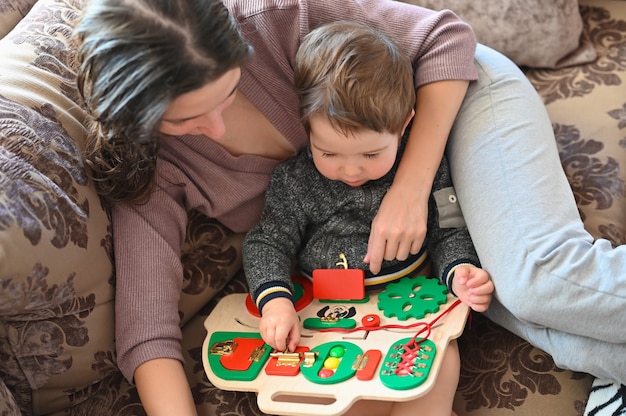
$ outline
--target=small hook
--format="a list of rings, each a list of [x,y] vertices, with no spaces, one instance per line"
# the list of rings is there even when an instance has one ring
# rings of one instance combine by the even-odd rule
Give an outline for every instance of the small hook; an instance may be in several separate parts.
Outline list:
[[[345,268],[343,269],[348,269],[348,262],[346,257],[344,253],[340,253],[339,255],[340,261],[335,264],[338,266],[342,266]]]

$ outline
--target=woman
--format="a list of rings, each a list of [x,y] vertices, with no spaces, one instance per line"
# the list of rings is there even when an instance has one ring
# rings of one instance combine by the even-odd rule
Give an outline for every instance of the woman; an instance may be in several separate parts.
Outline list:
[[[334,0],[239,1],[193,0],[92,0],[77,30],[80,47],[79,86],[94,120],[88,158],[103,199],[112,205],[117,278],[116,301],[118,362],[128,380],[134,380],[146,409],[182,414],[195,412],[181,363],[177,306],[181,283],[180,249],[188,210],[197,209],[236,231],[246,231],[258,220],[269,175],[279,162],[294,155],[306,144],[307,136],[298,118],[292,64],[300,39],[313,28],[330,21],[350,19],[368,23],[393,37],[413,60],[417,92],[416,113],[405,153],[393,183],[373,223],[367,258],[372,272],[378,273],[382,259],[405,259],[421,247],[425,233],[427,197],[448,136],[450,165],[466,219],[484,268],[492,275],[497,291],[490,310],[494,319],[552,354],[559,365],[625,382],[626,370],[610,358],[625,356],[624,334],[602,328],[609,316],[618,329],[624,326],[624,290],[626,274],[626,249],[609,250],[605,241],[591,245],[591,238],[584,230],[559,162],[550,123],[536,93],[513,64],[487,48],[479,47],[474,65],[476,40],[470,28],[450,12],[435,12],[393,1],[373,0],[347,1],[337,8]],[[569,354],[575,348],[587,350],[591,345],[607,354]],[[608,283],[604,277],[609,273],[616,278]]]

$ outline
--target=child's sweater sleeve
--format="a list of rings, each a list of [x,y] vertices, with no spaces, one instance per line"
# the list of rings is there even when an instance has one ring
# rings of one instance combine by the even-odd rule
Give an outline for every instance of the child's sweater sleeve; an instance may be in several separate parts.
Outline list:
[[[463,217],[460,204],[453,186],[447,160],[444,156],[434,180],[432,192],[429,201],[429,215],[427,237],[427,249],[432,260],[434,271],[451,293],[455,267],[462,264],[469,264],[480,267],[480,263]]]
[[[305,179],[294,174],[293,170],[296,166],[298,157],[276,168],[270,181],[266,194],[265,204],[260,220],[246,235],[243,245],[243,265],[252,299],[261,312],[266,302],[277,297],[285,297],[293,301],[293,286],[291,280],[291,265],[304,235],[306,223],[305,211],[301,208],[300,203],[305,196],[303,192]]]

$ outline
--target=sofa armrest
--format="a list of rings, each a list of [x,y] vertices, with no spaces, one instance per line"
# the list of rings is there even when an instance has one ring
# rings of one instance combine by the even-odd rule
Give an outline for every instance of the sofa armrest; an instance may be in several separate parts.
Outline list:
[[[0,42],[0,288],[0,375],[24,414],[40,414],[54,412],[85,399],[87,389],[93,389],[116,370],[113,325],[114,290],[110,222],[84,166],[83,147],[86,115],[80,104],[73,67],[75,63],[71,26],[78,16],[79,0],[39,0],[25,17]]]
[[[30,10],[36,2],[38,0],[15,0],[10,2],[5,1],[0,8],[0,39],[10,32],[17,24]]]

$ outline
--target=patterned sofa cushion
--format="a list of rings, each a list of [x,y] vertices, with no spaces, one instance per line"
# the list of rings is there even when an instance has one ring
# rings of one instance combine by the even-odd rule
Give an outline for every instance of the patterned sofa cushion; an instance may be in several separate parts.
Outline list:
[[[73,55],[69,52],[70,22],[76,18],[76,2],[39,1],[31,11],[0,43],[0,284],[2,288],[0,292],[0,377],[14,394],[14,398],[24,414],[38,414],[63,408],[73,401],[80,401],[84,393],[114,368],[113,312],[113,276],[109,220],[83,169],[81,150],[85,115],[77,104],[78,98],[71,67]]]
[[[581,0],[581,12],[584,17],[586,34],[596,47],[598,59],[588,64],[555,70],[531,69],[526,74],[543,98],[553,123],[563,167],[567,175],[587,230],[596,238],[607,238],[614,246],[626,244],[626,59],[624,53],[626,49],[626,2],[613,0]]]
[[[583,24],[579,13],[578,0],[497,0],[400,0],[402,1],[438,10],[449,9],[456,13],[473,27],[480,42],[504,54],[520,66],[551,68],[556,68],[589,62],[595,60],[595,52],[591,43],[587,41],[582,32]]]
[[[110,220],[84,170],[83,157],[86,114],[82,108],[75,84],[75,56],[71,31],[78,18],[82,0],[39,0],[22,20],[0,42],[0,379],[24,414],[52,413],[102,415],[143,413],[135,389],[124,380],[115,364],[114,333],[114,279]],[[195,212],[191,212],[187,236],[182,252],[184,288],[180,303],[181,322],[186,323],[224,286],[241,267],[240,247],[242,236]],[[201,327],[198,336],[203,337],[206,331]]]
[[[144,415],[135,389],[124,380],[115,365],[113,341],[113,276],[109,220],[83,170],[81,151],[83,144],[85,114],[80,108],[74,82],[74,57],[69,39],[81,0],[39,0],[27,17],[0,42],[0,414],[16,415],[18,405],[22,414],[105,415]],[[608,237],[616,244],[626,243],[624,177],[626,110],[623,100],[626,65],[620,55],[626,42],[621,34],[626,33],[626,2],[603,0],[582,0],[586,31],[599,49],[599,61],[560,70],[531,70],[527,74],[545,100],[554,123],[562,158],[587,226],[594,235]],[[460,340],[464,366],[454,407],[460,415],[532,415],[549,413],[555,415],[582,414],[592,377],[558,369],[546,353],[477,315]],[[183,254],[185,289],[181,302],[185,364],[201,414],[261,415],[253,393],[221,391],[208,383],[202,367],[201,346],[207,331],[202,322],[221,296],[247,290],[243,273],[230,280],[240,267],[240,236],[198,213],[192,211]],[[604,103],[597,109],[590,102]]]

